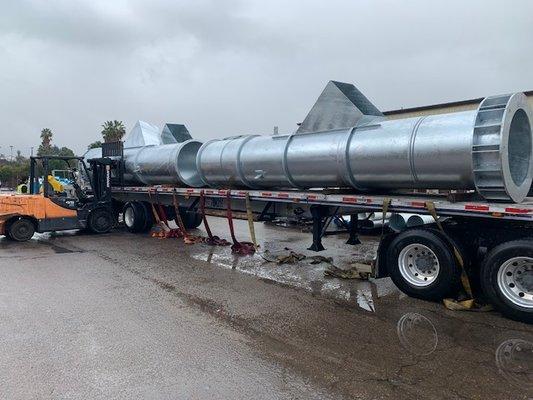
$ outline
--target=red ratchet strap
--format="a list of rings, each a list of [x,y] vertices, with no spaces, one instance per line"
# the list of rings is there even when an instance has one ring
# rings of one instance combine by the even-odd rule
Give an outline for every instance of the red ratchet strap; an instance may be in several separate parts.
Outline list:
[[[231,236],[233,243],[232,247],[231,245],[232,252],[241,255],[251,255],[255,253],[255,247],[253,243],[249,242],[238,242],[235,236],[233,221],[231,206],[231,194],[229,189],[227,192],[227,218]]]
[[[183,242],[186,244],[193,244],[198,243],[204,241],[202,237],[194,235],[189,234],[186,229],[180,214],[179,207],[179,203],[176,195],[176,191],[174,189],[173,196],[173,203],[175,211],[176,216],[175,220],[178,226],[183,238]]]
[[[157,211],[154,205],[152,197],[149,190],[149,195],[152,211],[156,220],[157,224],[163,229],[159,231],[153,231],[151,236],[162,239],[171,238],[180,238],[183,236],[180,230],[176,229],[171,229],[168,223],[168,219],[165,211],[163,206],[158,201],[157,191],[153,192],[155,193],[157,208],[160,211]]]
[[[222,239],[217,236],[212,235],[207,219],[205,211],[205,195],[203,189],[200,193],[200,212],[202,216],[203,221],[208,237],[204,242],[211,245],[226,246],[230,244],[230,243],[224,239]]]
[[[175,220],[185,239],[189,236],[188,232],[187,232],[182,220],[181,217],[179,209],[179,203],[176,195],[176,191],[174,189],[173,194],[173,204],[175,212],[176,217]]]
[[[157,192],[155,194],[156,202],[161,219],[166,226],[170,229],[167,216],[163,206],[162,205],[159,201],[159,198]]]

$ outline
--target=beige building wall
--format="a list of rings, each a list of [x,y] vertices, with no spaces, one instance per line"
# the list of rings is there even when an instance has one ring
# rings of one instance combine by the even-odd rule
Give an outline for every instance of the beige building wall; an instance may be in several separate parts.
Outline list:
[[[396,119],[414,117],[428,115],[442,114],[449,113],[472,110],[478,107],[480,100],[473,100],[472,102],[468,102],[468,104],[463,104],[466,102],[457,102],[460,104],[453,103],[424,107],[420,107],[409,109],[389,111],[385,113],[388,119]],[[527,92],[528,101],[532,110],[533,110],[533,92]]]

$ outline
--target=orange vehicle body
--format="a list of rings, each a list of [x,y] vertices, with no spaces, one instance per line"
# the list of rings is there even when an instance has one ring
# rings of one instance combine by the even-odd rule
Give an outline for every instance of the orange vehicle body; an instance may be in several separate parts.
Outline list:
[[[77,211],[62,207],[56,204],[48,198],[41,194],[2,194],[0,197],[0,235],[5,235],[5,230],[6,222],[15,217],[27,217],[35,221],[39,226],[39,222],[50,219],[73,218],[77,217]]]

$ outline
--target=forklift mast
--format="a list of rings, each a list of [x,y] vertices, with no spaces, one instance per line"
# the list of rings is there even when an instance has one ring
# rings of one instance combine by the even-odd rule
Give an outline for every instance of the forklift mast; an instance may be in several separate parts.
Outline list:
[[[88,160],[92,174],[91,184],[94,197],[97,202],[111,202],[112,198],[111,193],[111,170],[114,163],[111,159],[102,157]]]

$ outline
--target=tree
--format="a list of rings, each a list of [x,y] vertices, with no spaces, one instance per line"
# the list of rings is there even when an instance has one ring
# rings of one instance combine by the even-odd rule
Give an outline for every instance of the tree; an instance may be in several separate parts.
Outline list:
[[[88,150],[96,148],[101,148],[102,146],[102,142],[100,141],[96,141],[88,145]]]
[[[25,159],[25,158],[22,154],[20,150],[17,150],[16,155],[15,161],[18,163],[22,163]]]
[[[51,146],[52,139],[53,135],[52,131],[48,128],[43,128],[40,135],[41,141],[41,143],[38,149],[37,154],[37,155],[41,155],[50,154]]]
[[[106,121],[102,126],[103,130],[101,131],[103,138],[106,143],[120,141],[126,133],[125,127],[122,121],[113,120],[115,121]]]

